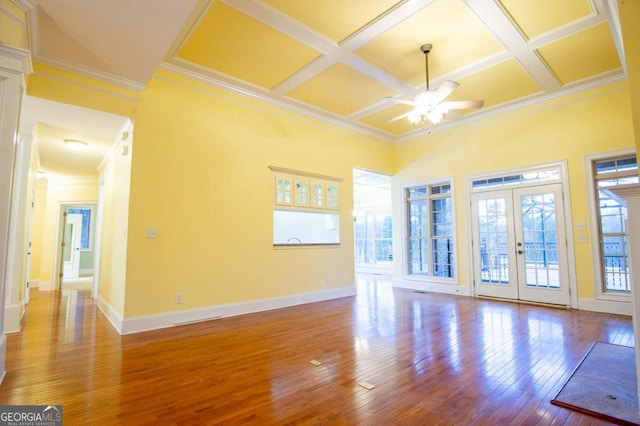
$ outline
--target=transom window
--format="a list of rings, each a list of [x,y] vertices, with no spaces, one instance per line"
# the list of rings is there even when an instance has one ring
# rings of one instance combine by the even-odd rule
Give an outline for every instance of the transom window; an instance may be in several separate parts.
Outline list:
[[[416,276],[447,278],[454,278],[455,274],[452,199],[452,187],[451,182],[447,181],[405,188],[407,247],[407,271],[409,275]]]
[[[634,154],[616,158],[593,161],[594,180],[598,218],[598,236],[603,292],[612,294],[630,294],[629,263],[625,221],[627,217],[627,209],[625,200],[616,195],[611,189],[621,185],[639,183],[637,160]]]
[[[555,167],[547,169],[534,171],[490,178],[484,178],[471,181],[473,190],[478,190],[490,188],[493,189],[515,185],[529,184],[534,183],[556,181],[560,181],[560,171],[558,167]]]

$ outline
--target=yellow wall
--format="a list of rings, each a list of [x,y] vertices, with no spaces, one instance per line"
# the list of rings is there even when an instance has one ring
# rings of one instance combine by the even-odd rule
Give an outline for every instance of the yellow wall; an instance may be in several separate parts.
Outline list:
[[[330,278],[331,288],[354,286],[352,169],[354,166],[392,173],[392,146],[348,131],[323,124],[279,109],[236,97],[226,92],[161,72],[150,83],[142,96],[135,113],[135,151],[132,164],[125,317],[292,295],[325,289],[325,278]],[[272,245],[273,181],[270,165],[344,178],[341,187],[341,244],[339,248],[275,250]],[[158,228],[158,239],[145,239],[146,227]],[[183,293],[184,304],[175,305],[176,292]]]
[[[589,223],[585,163],[585,155],[635,146],[626,83],[618,83],[498,117],[474,123],[456,130],[428,135],[417,141],[400,144],[396,150],[396,175],[392,180],[394,201],[402,199],[401,185],[454,176],[456,221],[457,269],[459,285],[469,285],[469,262],[467,217],[469,209],[467,202],[465,176],[568,159],[568,168],[573,221]],[[594,298],[592,266],[591,237],[588,244],[575,244],[577,270],[578,298]],[[400,259],[403,244],[401,205],[395,204],[394,209],[394,258]],[[402,265],[398,261],[394,267],[394,275],[402,278]]]
[[[27,25],[27,13],[15,3],[10,0],[0,0],[0,44],[4,44],[23,49],[29,49]]]
[[[38,63],[33,63],[34,72],[28,77],[27,94],[32,96],[111,113],[128,117],[132,116],[139,96],[139,92],[63,70]]]
[[[100,255],[99,282],[99,296],[120,316],[124,316],[125,292],[125,282],[127,257],[128,214],[130,177],[131,170],[132,146],[129,139],[130,148],[127,156],[120,155],[121,149],[113,150],[100,169],[100,177],[99,181],[103,186],[102,213],[102,225]]]
[[[60,223],[60,205],[68,203],[96,203],[98,191],[97,177],[63,177],[49,176],[46,188],[45,203],[41,233],[36,234],[34,226],[32,238],[34,248],[32,260],[40,258],[39,277],[34,276],[34,272],[38,268],[32,269],[31,278],[40,280],[41,284],[49,283],[55,287],[57,281],[51,277],[54,267],[54,259],[59,260],[59,254],[55,252],[55,246],[58,242],[58,234]]]

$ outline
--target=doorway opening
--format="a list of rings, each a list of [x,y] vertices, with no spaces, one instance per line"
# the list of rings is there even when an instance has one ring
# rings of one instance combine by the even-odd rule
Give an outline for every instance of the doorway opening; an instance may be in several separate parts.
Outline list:
[[[353,169],[354,200],[355,260],[355,271],[361,273],[369,273],[392,274],[393,260],[391,198],[391,189],[390,176],[360,169]]]
[[[472,257],[472,273],[475,295],[533,302],[571,306],[572,285],[570,269],[572,269],[568,234],[571,230],[569,208],[564,196],[564,166],[561,164],[506,173],[500,176],[470,178],[470,221]]]
[[[96,256],[96,203],[83,203],[81,204],[64,204],[60,205],[61,219],[59,253],[60,266],[58,289],[65,290],[92,291],[94,286],[94,260]]]

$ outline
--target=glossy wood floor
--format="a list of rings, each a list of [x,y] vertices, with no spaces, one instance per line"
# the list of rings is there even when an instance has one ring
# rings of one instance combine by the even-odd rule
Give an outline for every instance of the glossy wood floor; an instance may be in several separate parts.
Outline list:
[[[89,292],[33,292],[22,332],[8,335],[7,375],[0,389],[0,404],[63,404],[64,425],[94,424],[159,425],[247,424],[442,425],[495,425],[602,424],[606,423],[549,404],[595,340],[633,346],[632,326],[629,317],[565,310],[446,295],[395,290],[382,277],[358,277],[358,296],[354,297],[127,336],[119,336],[89,298]],[[371,391],[357,385],[366,381],[376,386]],[[308,363],[313,359],[323,362],[319,367]]]

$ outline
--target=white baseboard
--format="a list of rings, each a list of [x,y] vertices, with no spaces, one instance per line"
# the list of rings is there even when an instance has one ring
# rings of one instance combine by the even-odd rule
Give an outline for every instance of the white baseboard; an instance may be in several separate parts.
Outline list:
[[[388,267],[362,266],[355,266],[355,273],[375,274],[388,275],[392,275],[392,268]]]
[[[123,321],[122,317],[113,309],[111,305],[106,302],[102,297],[103,296],[98,296],[97,305],[98,307],[106,317],[119,334],[124,334],[122,333]]]
[[[351,286],[294,295],[230,304],[220,305],[188,310],[175,311],[161,314],[124,318],[120,329],[110,320],[116,329],[122,334],[129,334],[176,326],[185,324],[270,310],[351,296],[356,294],[356,286]]]
[[[578,310],[584,310],[598,312],[631,316],[633,313],[632,303],[626,302],[591,299],[583,299],[581,297],[578,301]]]
[[[6,355],[7,343],[6,336],[2,333],[0,333],[0,383],[1,385],[6,375]]]
[[[79,276],[92,276],[94,271],[93,267],[88,269],[79,269]]]
[[[470,291],[468,286],[463,286],[452,284],[447,284],[430,282],[413,280],[409,280],[394,278],[393,281],[393,287],[419,291],[428,291],[440,293],[453,294],[457,295],[470,296]]]
[[[32,279],[29,282],[29,288],[39,288],[40,286],[40,280]]]
[[[16,304],[9,304],[5,305],[4,316],[4,333],[13,333],[21,331],[21,322],[24,311],[23,305],[20,303]]]
[[[52,283],[50,282],[40,282],[39,285],[39,290],[42,291],[51,291],[52,289]]]

